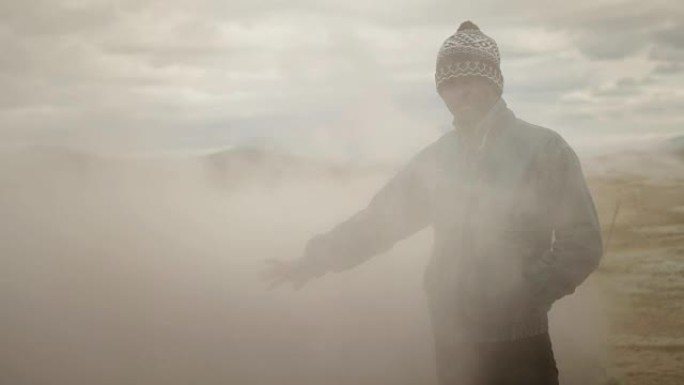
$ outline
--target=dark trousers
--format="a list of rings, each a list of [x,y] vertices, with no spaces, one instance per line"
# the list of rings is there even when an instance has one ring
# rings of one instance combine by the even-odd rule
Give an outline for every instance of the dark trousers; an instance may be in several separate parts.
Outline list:
[[[518,340],[497,342],[475,342],[469,343],[461,342],[448,344],[443,341],[435,340],[437,371],[440,385],[558,385],[558,372],[553,353],[549,333]]]

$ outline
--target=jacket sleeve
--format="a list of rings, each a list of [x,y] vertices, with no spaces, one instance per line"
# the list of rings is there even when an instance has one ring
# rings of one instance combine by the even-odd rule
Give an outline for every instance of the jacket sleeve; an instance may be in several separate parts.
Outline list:
[[[541,306],[547,309],[558,299],[573,292],[597,267],[603,254],[601,231],[595,207],[576,154],[562,138],[558,137],[551,141],[551,145],[537,164],[544,169],[541,188],[547,195],[546,199],[550,202],[549,220],[553,228],[553,238],[552,247],[547,251],[525,272],[532,285],[533,295]]]
[[[394,244],[420,230],[428,225],[430,214],[427,187],[424,181],[424,157],[418,155],[376,193],[365,208],[325,233],[314,236],[308,243],[303,256],[300,260],[302,266],[310,275],[317,276],[330,271],[339,271],[352,268],[378,254],[391,249]]]

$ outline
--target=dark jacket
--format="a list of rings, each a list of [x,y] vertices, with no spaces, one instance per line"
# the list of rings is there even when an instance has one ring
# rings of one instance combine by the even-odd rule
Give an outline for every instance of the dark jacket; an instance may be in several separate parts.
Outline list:
[[[576,155],[566,142],[555,132],[517,119],[501,98],[483,122],[473,142],[454,129],[420,152],[374,196],[367,207],[331,230],[312,239],[301,262],[314,274],[351,268],[377,254],[388,250],[397,242],[430,225],[434,228],[434,243],[431,258],[425,272],[425,287],[434,317],[446,317],[454,328],[455,338],[498,341],[521,338],[546,332],[548,326],[547,312],[553,302],[574,291],[597,266],[602,253],[602,240],[596,212]]]

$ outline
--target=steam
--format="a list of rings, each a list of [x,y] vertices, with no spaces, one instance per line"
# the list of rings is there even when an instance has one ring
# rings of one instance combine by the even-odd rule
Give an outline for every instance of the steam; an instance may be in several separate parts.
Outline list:
[[[217,167],[217,157],[199,156],[138,159],[109,158],[46,148],[6,154],[2,167],[3,247],[0,299],[3,308],[0,329],[4,339],[0,354],[0,382],[11,384],[116,384],[137,382],[151,384],[248,384],[435,384],[432,338],[422,285],[423,272],[432,239],[427,229],[351,272],[326,276],[297,292],[285,289],[270,291],[257,279],[264,258],[297,258],[309,236],[326,230],[362,207],[394,171],[385,169],[366,170],[297,161],[295,157],[273,159],[266,153],[256,160],[236,151],[219,154],[223,162],[241,162],[240,171]],[[555,348],[563,378],[594,378],[601,367],[603,330],[596,326],[602,315],[596,287],[586,286],[569,300],[560,302],[551,318]]]

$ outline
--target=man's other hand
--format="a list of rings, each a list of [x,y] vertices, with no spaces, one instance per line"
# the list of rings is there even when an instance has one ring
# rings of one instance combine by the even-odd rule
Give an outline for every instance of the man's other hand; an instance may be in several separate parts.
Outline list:
[[[303,267],[301,262],[297,260],[287,260],[269,259],[264,262],[268,264],[261,275],[263,280],[269,283],[269,289],[275,288],[283,284],[288,282],[292,284],[293,288],[297,290],[304,286],[312,277],[311,275],[307,273]]]

